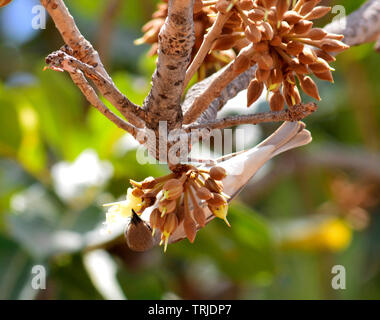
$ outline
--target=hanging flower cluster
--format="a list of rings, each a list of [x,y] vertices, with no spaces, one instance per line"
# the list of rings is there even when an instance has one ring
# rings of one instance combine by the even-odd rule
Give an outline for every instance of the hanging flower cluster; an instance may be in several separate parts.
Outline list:
[[[206,206],[211,211],[214,216],[224,220],[229,227],[227,216],[228,206],[227,202],[228,196],[223,193],[223,184],[221,180],[225,178],[226,174],[225,168],[215,166],[210,169],[202,169],[191,166],[185,166],[185,169],[178,173],[172,173],[168,175],[157,178],[150,177],[140,182],[130,181],[134,189],[128,188],[127,200],[106,205],[111,206],[107,213],[106,223],[111,224],[119,221],[119,218],[126,218],[132,216],[132,208],[139,216],[147,208],[153,206],[149,222],[153,235],[158,229],[161,233],[161,246],[163,243],[165,252],[170,235],[182,224],[186,235],[190,242],[194,241],[198,229],[204,227],[206,223]]]

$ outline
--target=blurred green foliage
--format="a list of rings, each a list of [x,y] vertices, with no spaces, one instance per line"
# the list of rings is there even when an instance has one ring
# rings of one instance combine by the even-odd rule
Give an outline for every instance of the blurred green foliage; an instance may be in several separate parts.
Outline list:
[[[265,169],[274,182],[257,184],[258,191],[249,187],[229,210],[230,229],[221,221],[214,221],[198,233],[195,243],[191,244],[186,240],[170,245],[165,255],[159,247],[143,255],[129,251],[121,236],[111,239],[99,232],[105,213],[100,204],[124,197],[130,179],[141,180],[150,175],[159,176],[168,171],[165,166],[141,165],[137,162],[133,141],[86,102],[67,74],[50,71],[42,72],[45,56],[59,47],[63,42],[49,19],[45,30],[31,31],[30,37],[20,42],[13,41],[3,26],[0,37],[0,299],[92,299],[115,298],[142,299],[199,298],[281,299],[380,298],[380,205],[375,201],[367,206],[360,203],[353,209],[336,197],[342,189],[330,188],[343,180],[349,185],[370,185],[379,191],[379,180],[355,170],[326,165],[300,166],[298,170],[289,170],[295,158],[310,157],[327,147],[333,150],[356,148],[357,153],[380,152],[380,77],[380,58],[371,44],[353,48],[340,55],[335,65],[335,84],[319,83],[322,99],[318,112],[305,120],[313,135],[314,142],[301,150],[282,156]],[[109,50],[109,70],[117,86],[135,103],[141,104],[149,89],[149,81],[154,69],[154,58],[146,58],[147,46],[135,47],[132,41],[140,36],[140,28],[148,20],[155,7],[154,0],[125,1],[115,18]],[[60,165],[71,166],[85,150],[91,150],[100,158],[93,160],[112,166],[112,172],[105,180],[88,183],[67,176],[67,183],[80,184],[74,196],[66,197],[59,190],[60,181],[54,173]],[[96,45],[102,14],[109,1],[89,0],[66,0],[82,32]],[[2,26],[37,2],[33,0],[17,0],[0,11],[0,22]],[[319,216],[352,222],[346,228],[351,238],[345,238],[338,229],[322,230],[314,219]],[[345,265],[347,272],[347,289],[339,291],[331,289],[331,267],[337,264]],[[31,287],[33,265],[43,265],[48,273],[47,289],[38,291]],[[331,3],[343,4],[349,13],[359,7],[364,1],[351,0],[337,1]],[[357,229],[348,214],[360,210],[359,219],[370,222]],[[276,124],[261,126],[261,138],[272,132]],[[333,243],[343,243],[336,251],[331,244],[316,248],[316,241],[330,244],[331,234]],[[89,260],[94,252],[100,254],[103,268]],[[30,19],[19,20],[20,30],[30,27]],[[287,241],[300,231],[302,240]],[[114,287],[105,289],[99,282]],[[375,193],[374,199],[379,200],[379,194]],[[307,243],[302,249],[297,245]]]

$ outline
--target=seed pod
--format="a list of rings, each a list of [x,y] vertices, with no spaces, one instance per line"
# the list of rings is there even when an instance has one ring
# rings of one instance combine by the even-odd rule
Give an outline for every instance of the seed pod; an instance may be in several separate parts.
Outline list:
[[[290,0],[278,0],[277,3],[277,18],[278,20],[282,20],[283,17],[286,12],[288,11],[290,3]]]
[[[203,208],[199,206],[196,206],[193,211],[194,218],[199,225],[199,226],[203,228],[204,227],[206,223],[206,219],[205,212]]]
[[[327,32],[320,28],[313,28],[307,33],[307,37],[311,39],[312,40],[322,40],[327,34]]]
[[[169,200],[173,200],[178,198],[183,192],[183,186],[181,181],[177,179],[170,179],[165,183],[163,187],[164,197]]]
[[[332,77],[332,72],[330,70],[320,73],[315,73],[314,71],[315,76],[322,80],[328,81],[332,83],[334,83],[333,76]]]
[[[304,47],[301,53],[299,54],[298,58],[301,63],[305,64],[309,64],[313,63],[317,60],[317,56],[316,55],[312,49],[308,47]]]
[[[246,27],[245,31],[244,31],[247,38],[247,39],[253,43],[257,43],[261,41],[262,36],[261,32],[257,29],[257,27],[253,25],[250,25]]]
[[[277,91],[273,93],[273,94],[270,98],[269,102],[271,111],[276,112],[283,110],[285,101],[283,96],[280,91]]]
[[[323,17],[328,13],[331,11],[331,7],[321,6],[317,6],[319,7],[316,7],[304,17],[307,20],[312,20],[319,19]]]
[[[341,52],[349,48],[350,47],[338,40],[330,39],[326,39],[322,41],[321,49],[328,52]]]
[[[255,74],[255,78],[256,76],[257,81],[262,82],[266,82],[268,79],[270,75],[271,70],[265,70],[258,68],[257,67]],[[261,93],[260,94],[261,96]]]
[[[257,79],[253,79],[250,83],[247,90],[247,105],[248,107],[252,105],[261,95],[263,91],[264,87],[264,86],[263,82],[259,82]]]
[[[292,55],[297,56],[303,51],[304,46],[301,42],[297,41],[289,41],[286,46],[286,52]]]
[[[284,14],[283,19],[285,21],[290,25],[293,25],[297,23],[303,19],[303,18],[298,12],[291,10],[289,11],[288,11]]]
[[[294,25],[294,32],[297,34],[303,34],[308,33],[311,29],[313,25],[313,22],[306,20],[302,20],[300,21]]]
[[[215,180],[221,180],[225,178],[227,174],[225,169],[223,167],[215,166],[211,168],[209,174],[210,172],[210,177]]]
[[[209,189],[212,193],[213,192],[219,193],[223,191],[223,184],[218,181],[216,181],[210,178],[207,178],[205,182],[205,187]]]
[[[259,9],[254,9],[248,12],[248,18],[253,21],[262,21],[265,15],[265,12],[263,10]]]
[[[196,225],[194,221],[191,217],[185,217],[184,222],[183,224],[185,233],[190,242],[193,243],[195,239],[197,231],[197,229]]]
[[[306,77],[299,76],[300,85],[302,89],[305,93],[319,101],[321,100],[319,94],[318,89],[315,83],[309,76],[304,76]]]
[[[317,61],[312,64],[309,65],[310,70],[315,73],[322,73],[328,71],[330,71],[330,67],[328,63],[324,60],[320,58],[317,58]]]
[[[207,203],[213,206],[220,206],[226,204],[228,204],[227,203],[224,197],[218,193],[214,193],[212,198],[207,201]]]
[[[202,200],[208,200],[213,197],[213,195],[209,189],[205,187],[202,187],[196,190],[196,192],[198,197]]]

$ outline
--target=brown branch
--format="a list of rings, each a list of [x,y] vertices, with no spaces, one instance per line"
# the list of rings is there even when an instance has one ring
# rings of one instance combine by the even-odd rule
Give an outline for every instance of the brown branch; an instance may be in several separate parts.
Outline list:
[[[76,71],[70,70],[69,73],[73,81],[78,87],[91,105],[92,105],[111,121],[117,126],[122,129],[129,133],[136,139],[138,138],[139,129],[132,125],[127,122],[119,117],[106,107],[102,101],[100,100],[95,91],[92,87],[88,82],[83,73],[83,72],[77,69]],[[138,142],[143,143],[143,140]]]
[[[82,71],[86,76],[92,80],[103,96],[123,114],[126,107],[130,106],[128,102],[129,100],[111,83],[101,74],[93,67],[71,56],[62,50],[57,51],[52,53],[45,59],[47,64],[53,67],[60,68],[71,73],[71,69],[78,69]],[[143,110],[136,105],[134,114],[143,116]],[[143,122],[140,118],[138,122],[138,127],[143,127]]]
[[[134,125],[141,128],[144,124],[143,120],[144,116],[143,110],[138,106],[134,104],[121,94],[106,71],[100,59],[97,51],[93,47],[90,42],[85,39],[77,27],[73,18],[62,0],[39,0],[49,13],[67,46],[72,50],[73,57],[92,67],[96,72],[102,76],[106,83],[111,84],[107,87],[109,91],[107,95],[111,99],[110,102],[117,107],[126,119]],[[104,87],[98,87],[99,91],[104,92]]]
[[[306,117],[317,110],[317,105],[314,103],[310,103],[306,104],[301,104],[292,106],[288,109],[277,112],[267,112],[259,113],[248,115],[236,116],[219,119],[213,121],[187,126],[187,130],[207,128],[210,129],[220,129],[233,126],[244,124],[251,124],[255,125],[261,123],[269,122],[290,121],[299,121]]]
[[[169,130],[179,127],[183,118],[180,100],[183,92],[186,69],[189,63],[192,50],[195,38],[194,34],[193,11],[194,0],[169,0],[168,7],[168,16],[159,34],[159,42],[157,66],[152,78],[152,88],[144,102],[144,109],[146,112],[146,126],[151,129],[157,130],[159,121],[167,121]]]
[[[208,32],[205,36],[202,43],[200,48],[191,64],[187,70],[186,75],[184,82],[184,87],[186,87],[189,82],[199,68],[203,62],[216,38],[220,35],[224,25],[232,13],[223,13],[219,12],[216,19]]]
[[[196,121],[201,114],[207,109],[214,99],[218,98],[223,89],[233,80],[239,75],[245,71],[249,66],[249,57],[254,49],[252,45],[247,46],[249,47],[244,48],[234,60],[227,65],[219,75],[219,76],[215,78],[205,87],[203,92],[199,96],[195,98],[191,106],[189,107],[184,116],[184,124],[188,124]],[[245,70],[242,66],[247,68]]]

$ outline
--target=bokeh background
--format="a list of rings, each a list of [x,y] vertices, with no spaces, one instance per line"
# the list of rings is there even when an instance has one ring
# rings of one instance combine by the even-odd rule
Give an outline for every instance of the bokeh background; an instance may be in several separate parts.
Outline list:
[[[44,57],[64,44],[49,17],[44,31],[31,29],[32,6],[39,3],[35,0],[15,0],[0,12],[0,299],[310,299],[380,299],[380,57],[371,44],[353,48],[340,55],[335,65],[335,84],[318,82],[322,99],[318,111],[305,120],[314,140],[310,145],[280,156],[263,168],[229,209],[230,230],[221,220],[215,220],[199,232],[194,245],[186,241],[170,245],[165,255],[159,246],[144,254],[131,252],[127,247],[122,236],[101,233],[105,212],[102,203],[123,199],[131,179],[138,180],[167,173],[165,166],[139,164],[136,160],[136,142],[111,123],[87,103],[68,75],[50,70],[43,72]],[[154,58],[147,57],[148,45],[136,46],[132,42],[141,36],[141,26],[148,21],[157,3],[151,0],[130,1],[66,0],[67,4],[81,31],[99,51],[117,86],[135,103],[141,104],[149,89],[151,75],[154,69]],[[279,124],[270,124],[261,126],[244,126],[247,147],[255,144],[272,132]],[[46,290],[34,290],[31,286],[33,265],[43,265],[47,272]],[[346,270],[346,290],[334,290],[331,285],[333,265],[343,265]],[[247,112],[245,98],[244,92],[227,105],[225,113]],[[330,4],[343,4],[348,13],[358,8],[364,0],[323,1]],[[268,110],[263,100],[248,112]],[[331,14],[321,22],[322,26],[333,18]]]

